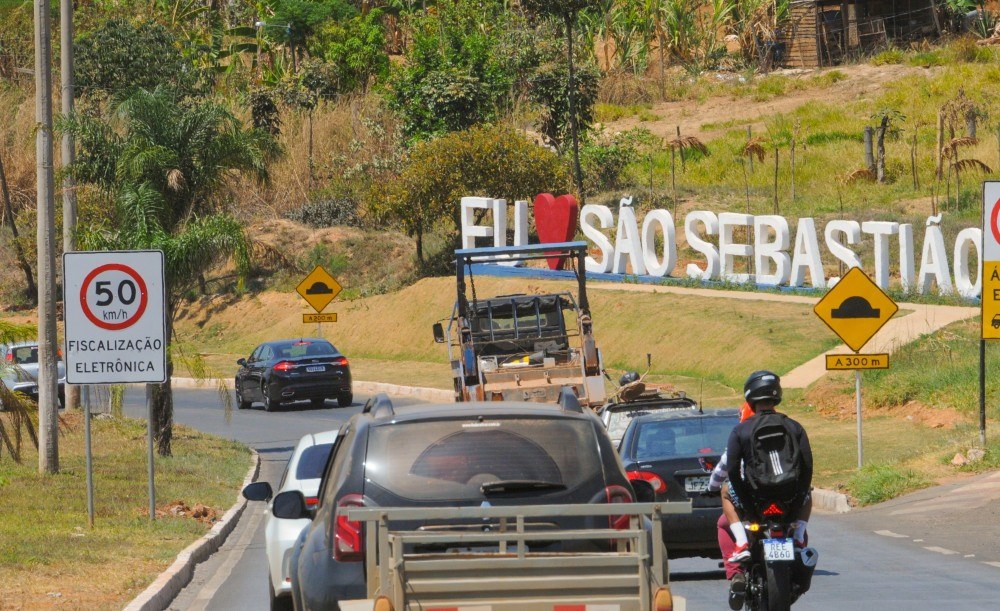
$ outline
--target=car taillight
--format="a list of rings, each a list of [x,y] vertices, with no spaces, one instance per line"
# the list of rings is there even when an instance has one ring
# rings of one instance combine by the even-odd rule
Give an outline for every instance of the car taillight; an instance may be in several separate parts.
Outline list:
[[[655,493],[665,493],[667,486],[664,480],[654,473],[642,471],[627,471],[627,476],[630,481],[643,481],[648,483],[652,488]]]
[[[350,520],[344,515],[336,515],[335,520],[334,543],[334,559],[340,562],[359,561],[363,560],[362,528],[360,522]],[[362,495],[352,494],[344,497],[338,502],[338,508],[349,507],[364,507]]]
[[[295,363],[288,361],[282,361],[273,366],[273,370],[278,371],[287,372],[295,367]]]
[[[305,499],[306,506],[309,508],[313,508],[317,506],[319,502],[318,497],[312,496],[306,496]]]
[[[6,355],[6,360],[9,362],[13,362],[13,354],[12,352],[8,352]]]
[[[345,367],[349,365],[349,362],[347,358],[343,357],[337,357],[337,358],[333,360],[333,364],[336,365],[343,366]]]
[[[622,486],[612,485],[606,487],[605,491],[608,504],[623,503],[632,503],[633,499],[630,491]],[[611,515],[609,518],[609,527],[618,530],[623,530],[629,527],[629,515]]]
[[[784,515],[784,510],[776,503],[772,502],[762,513],[763,516],[779,516]]]

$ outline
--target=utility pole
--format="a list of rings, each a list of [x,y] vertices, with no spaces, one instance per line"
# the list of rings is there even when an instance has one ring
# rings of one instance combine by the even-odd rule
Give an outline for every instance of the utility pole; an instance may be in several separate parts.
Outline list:
[[[68,116],[74,111],[74,94],[73,39],[74,35],[73,16],[73,0],[60,0],[61,72],[61,108],[63,116]],[[63,182],[63,252],[76,251],[75,238],[77,219],[77,203],[75,186],[71,177],[65,172]],[[71,133],[67,131],[62,134],[61,166],[64,170],[75,161],[75,143]],[[65,405],[68,410],[78,409],[80,405],[80,388],[74,385],[65,384]]]
[[[58,455],[58,404],[56,360],[55,270],[54,217],[53,128],[51,77],[51,36],[50,5],[47,0],[34,0],[36,115],[37,213],[38,322],[39,342],[39,372],[38,376],[39,398],[39,473],[55,473],[59,472]]]

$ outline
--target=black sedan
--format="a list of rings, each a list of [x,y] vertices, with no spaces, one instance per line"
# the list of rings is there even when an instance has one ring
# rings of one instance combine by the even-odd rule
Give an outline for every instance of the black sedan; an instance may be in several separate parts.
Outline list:
[[[309,400],[317,407],[324,407],[326,399],[336,399],[340,407],[347,407],[353,403],[352,383],[348,359],[329,342],[319,337],[281,340],[264,343],[255,348],[249,358],[237,360],[239,367],[235,380],[236,399],[240,409],[246,409],[254,402],[262,402],[266,411],[274,410],[286,402]]]
[[[670,557],[704,556],[711,558],[722,558],[717,541],[717,521],[722,513],[720,495],[705,495],[711,472],[724,451],[731,431],[739,422],[739,409],[718,409],[709,411],[676,410],[662,411],[633,419],[623,437],[619,451],[638,502],[692,500],[693,510],[690,515],[670,515],[664,517],[664,540]]]

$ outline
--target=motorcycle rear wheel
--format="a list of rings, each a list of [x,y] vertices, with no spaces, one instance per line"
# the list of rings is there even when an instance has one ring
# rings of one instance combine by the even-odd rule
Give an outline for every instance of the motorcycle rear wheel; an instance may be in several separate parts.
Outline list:
[[[789,611],[791,607],[791,567],[789,562],[776,562],[772,563],[765,563],[766,582],[765,601],[764,609],[768,611]]]

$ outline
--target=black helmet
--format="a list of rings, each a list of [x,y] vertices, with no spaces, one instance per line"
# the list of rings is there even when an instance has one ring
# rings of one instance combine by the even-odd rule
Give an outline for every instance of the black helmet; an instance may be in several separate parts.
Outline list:
[[[621,377],[619,383],[620,386],[624,386],[631,383],[636,382],[641,378],[638,373],[634,371],[626,371]]]
[[[752,407],[756,402],[766,400],[773,401],[775,405],[779,404],[782,399],[782,392],[779,376],[772,372],[764,370],[752,373],[745,382],[744,389],[744,398]]]

